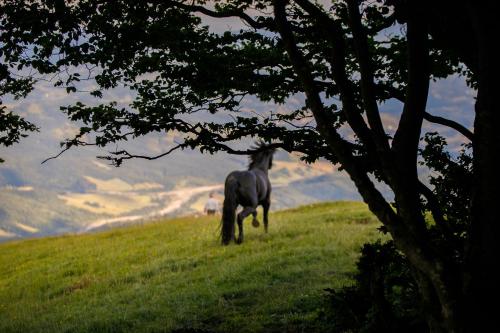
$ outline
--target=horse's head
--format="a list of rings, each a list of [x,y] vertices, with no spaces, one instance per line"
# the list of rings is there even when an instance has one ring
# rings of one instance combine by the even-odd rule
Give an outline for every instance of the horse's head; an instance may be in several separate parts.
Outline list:
[[[250,161],[249,168],[250,169],[254,167],[264,167],[267,169],[272,169],[273,155],[276,150],[273,146],[267,144],[263,141],[257,141],[252,148],[253,152],[249,157]]]

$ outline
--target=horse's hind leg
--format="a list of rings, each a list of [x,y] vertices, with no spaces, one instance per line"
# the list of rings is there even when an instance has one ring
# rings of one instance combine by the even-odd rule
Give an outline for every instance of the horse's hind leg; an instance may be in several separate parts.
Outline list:
[[[236,243],[239,244],[241,244],[243,241],[244,236],[243,235],[243,220],[240,216],[240,213],[237,218],[238,229],[239,231],[238,238],[236,239]]]
[[[266,199],[264,203],[262,204],[263,208],[263,212],[264,226],[265,233],[269,232],[268,231],[268,215],[270,207],[270,200]]]
[[[248,215],[256,213],[256,211],[254,207],[247,206],[238,214],[237,219],[239,233],[238,237],[235,242],[239,244],[243,242],[244,235],[243,234],[243,221]]]

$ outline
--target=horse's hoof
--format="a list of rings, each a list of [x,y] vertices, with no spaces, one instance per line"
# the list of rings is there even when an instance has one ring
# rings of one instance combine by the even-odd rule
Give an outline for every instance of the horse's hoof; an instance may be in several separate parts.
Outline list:
[[[260,224],[258,220],[257,219],[253,219],[252,222],[252,226],[256,228],[259,227]]]
[[[234,242],[239,245],[240,244],[242,244],[243,240],[244,239],[238,239]]]

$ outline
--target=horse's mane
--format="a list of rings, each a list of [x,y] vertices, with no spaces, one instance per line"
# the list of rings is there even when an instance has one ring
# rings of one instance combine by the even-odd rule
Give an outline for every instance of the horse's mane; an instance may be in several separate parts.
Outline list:
[[[249,164],[248,168],[249,170],[259,164],[266,158],[270,155],[273,155],[275,151],[275,148],[273,148],[264,142],[262,141],[257,141],[254,146],[251,147],[252,150],[257,151],[249,155]],[[272,165],[270,165],[269,168],[270,169]]]

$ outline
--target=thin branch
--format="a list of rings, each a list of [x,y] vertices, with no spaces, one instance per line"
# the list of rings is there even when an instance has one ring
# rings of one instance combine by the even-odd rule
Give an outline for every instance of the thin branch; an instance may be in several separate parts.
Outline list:
[[[40,163],[43,164],[50,160],[55,159],[62,155],[65,152],[71,148],[71,146],[67,146],[67,147],[58,153],[57,155],[49,157],[50,158],[47,158]]]
[[[105,156],[98,156],[96,157],[100,159],[111,160],[117,163],[117,166],[119,166],[123,160],[133,159],[135,158],[139,159],[154,160],[158,159],[172,153],[174,151],[181,148],[183,148],[186,146],[183,144],[178,144],[167,151],[161,154],[154,156],[138,155],[130,154],[128,151],[124,150],[119,151],[115,152],[109,152],[112,154],[116,156],[121,155],[126,155],[124,156],[117,157]]]
[[[446,222],[444,218],[444,215],[442,211],[438,201],[431,189],[430,189],[420,181],[418,183],[419,192],[424,196],[428,203],[435,222],[441,229],[446,229]]]
[[[45,159],[40,163],[43,164],[50,160],[55,159],[57,158],[70,149],[72,149],[70,148],[77,145],[84,146],[94,146],[97,144],[93,143],[89,143],[81,141],[76,141],[74,142],[72,141],[67,143],[65,148],[58,153],[58,154]]]
[[[269,24],[256,21],[242,10],[238,10],[234,9],[221,12],[210,10],[202,6],[196,5],[188,5],[175,1],[171,1],[169,0],[165,2],[191,12],[198,12],[211,17],[215,18],[219,18],[238,17],[241,19],[253,28],[257,30],[260,29],[270,29]]]
[[[371,28],[372,29],[367,29],[367,32],[370,34],[375,35],[383,30],[384,30],[390,27],[395,24],[396,20],[396,16],[395,13],[394,13],[387,17],[386,17],[384,21],[379,25],[377,25]]]
[[[312,121],[312,120],[303,125],[298,125],[293,123],[293,122],[286,120],[279,120],[297,129],[307,129],[316,130],[316,127],[309,125]]]
[[[464,126],[457,122],[441,117],[432,115],[425,111],[424,115],[424,119],[430,122],[438,124],[449,127],[456,130],[457,131],[463,135],[472,142],[474,141],[474,136],[473,132],[468,129]]]
[[[423,118],[428,121],[434,123],[449,127],[457,131],[473,142],[474,138],[474,133],[461,124],[455,121],[439,116],[435,116],[431,114],[426,111],[424,114]],[[386,93],[392,98],[396,99],[403,103],[405,102],[405,98],[404,93],[397,89],[393,87],[379,84],[377,88]]]
[[[249,155],[253,154],[270,149],[274,149],[281,148],[290,151],[289,145],[287,145],[284,143],[275,143],[267,144],[264,146],[260,147],[256,149],[238,150],[232,148],[225,144],[223,144],[218,142],[213,144],[223,151],[229,154],[234,155]]]

